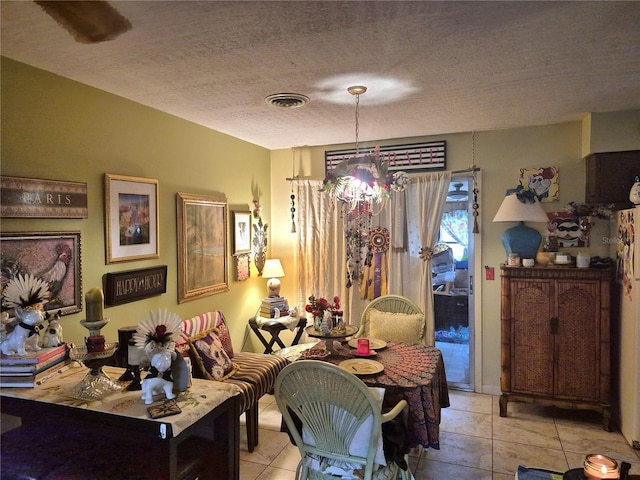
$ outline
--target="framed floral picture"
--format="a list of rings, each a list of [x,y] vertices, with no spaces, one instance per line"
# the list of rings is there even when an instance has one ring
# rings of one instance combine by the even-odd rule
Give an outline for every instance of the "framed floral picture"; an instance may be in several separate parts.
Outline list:
[[[226,198],[182,193],[177,193],[178,253],[178,303],[184,302],[215,294],[224,292],[229,290],[228,271],[227,227],[228,223],[227,204]]]
[[[2,233],[0,240],[2,279],[1,289],[3,293],[9,282],[29,274],[38,278],[49,284],[49,300],[44,305],[45,311],[60,311],[62,315],[76,313],[82,311],[81,253],[80,232],[52,232],[40,233],[31,232],[27,233]],[[4,295],[2,295],[2,311],[8,311],[10,318],[14,316],[13,309],[7,309],[4,303]]]
[[[251,239],[251,214],[249,211],[233,212],[233,220],[234,244],[233,254],[235,255],[247,253],[250,253],[252,244]]]
[[[105,174],[105,228],[106,264],[144,259],[159,258],[158,220],[159,216],[158,207],[158,181],[153,179],[110,174]]]

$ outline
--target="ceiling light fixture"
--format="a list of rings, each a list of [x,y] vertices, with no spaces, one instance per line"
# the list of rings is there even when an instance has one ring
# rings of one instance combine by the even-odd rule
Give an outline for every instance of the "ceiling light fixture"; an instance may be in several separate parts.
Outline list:
[[[373,152],[359,156],[359,96],[367,91],[367,86],[358,85],[349,87],[347,91],[356,97],[355,122],[355,156],[339,163],[335,168],[328,171],[323,182],[322,190],[329,194],[333,202],[337,201],[343,207],[344,228],[347,247],[347,287],[351,287],[354,281],[361,281],[367,261],[367,257],[372,216],[380,213],[390,195],[390,190],[403,191],[408,181],[407,173],[401,171],[389,172],[388,163],[379,156],[379,147],[375,147]]]
[[[449,198],[456,201],[465,201],[468,197],[468,190],[461,190],[464,185],[463,183],[456,183],[452,185],[454,186],[455,190],[448,191],[447,196]]]

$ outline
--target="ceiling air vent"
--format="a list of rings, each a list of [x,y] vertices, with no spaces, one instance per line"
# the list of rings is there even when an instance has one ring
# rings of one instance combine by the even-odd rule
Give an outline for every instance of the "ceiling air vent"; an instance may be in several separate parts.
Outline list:
[[[301,107],[305,105],[310,101],[309,97],[301,94],[293,93],[279,93],[270,95],[265,98],[265,102],[273,106],[285,108],[296,108]]]

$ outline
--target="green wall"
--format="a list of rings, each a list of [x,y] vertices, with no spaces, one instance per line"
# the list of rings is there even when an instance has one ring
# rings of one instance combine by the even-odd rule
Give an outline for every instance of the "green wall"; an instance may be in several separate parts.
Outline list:
[[[168,265],[167,292],[163,295],[105,309],[105,316],[111,319],[103,331],[109,341],[117,340],[117,327],[137,324],[148,311],[163,307],[185,318],[213,309],[221,309],[229,322],[235,347],[240,348],[244,340],[248,318],[254,314],[265,287],[253,268],[251,278],[244,282],[236,282],[232,259],[229,258],[229,291],[178,305],[177,296],[176,192],[226,196],[230,210],[249,210],[253,205],[252,185],[265,193],[261,201],[265,206],[263,217],[269,223],[269,151],[257,146],[99,90],[2,57],[2,91],[1,175],[86,182],[88,191],[88,219],[2,219],[2,232],[81,231],[83,301],[86,290],[102,285],[103,274],[158,265]],[[160,259],[105,264],[104,218],[104,173],[154,178],[159,181],[159,227]],[[78,323],[84,318],[84,312],[63,317],[62,323],[65,340],[82,343],[88,331]]]

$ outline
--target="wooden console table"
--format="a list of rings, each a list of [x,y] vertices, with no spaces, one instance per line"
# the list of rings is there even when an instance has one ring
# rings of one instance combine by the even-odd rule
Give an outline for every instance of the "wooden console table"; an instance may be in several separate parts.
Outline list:
[[[21,417],[23,426],[2,435],[3,462],[0,474],[3,478],[20,458],[19,452],[25,449],[25,444],[18,444],[22,429],[25,436],[34,442],[41,441],[44,447],[25,461],[29,468],[37,468],[33,464],[40,462],[44,465],[42,478],[59,470],[64,478],[127,478],[128,467],[137,474],[141,470],[154,478],[179,479],[188,473],[187,478],[238,480],[239,476],[239,407],[236,387],[231,384],[194,379],[191,387],[178,395],[177,402],[183,413],[154,420],[149,417],[140,391],[118,391],[99,401],[86,402],[72,398],[69,394],[87,372],[86,367],[76,366],[35,388],[5,388],[0,391],[2,412]],[[117,379],[123,370],[115,367],[104,367],[105,372],[113,379]],[[47,453],[56,449],[50,447],[57,444],[63,444],[54,458],[47,458]],[[207,455],[193,455],[196,448],[207,448]],[[103,470],[112,468],[121,477],[111,475]],[[15,448],[16,455],[9,455],[7,449]],[[142,457],[133,451],[136,447],[144,453]],[[154,404],[160,404],[165,400],[160,398]],[[108,455],[113,461],[102,458]],[[46,439],[40,436],[45,431]]]

